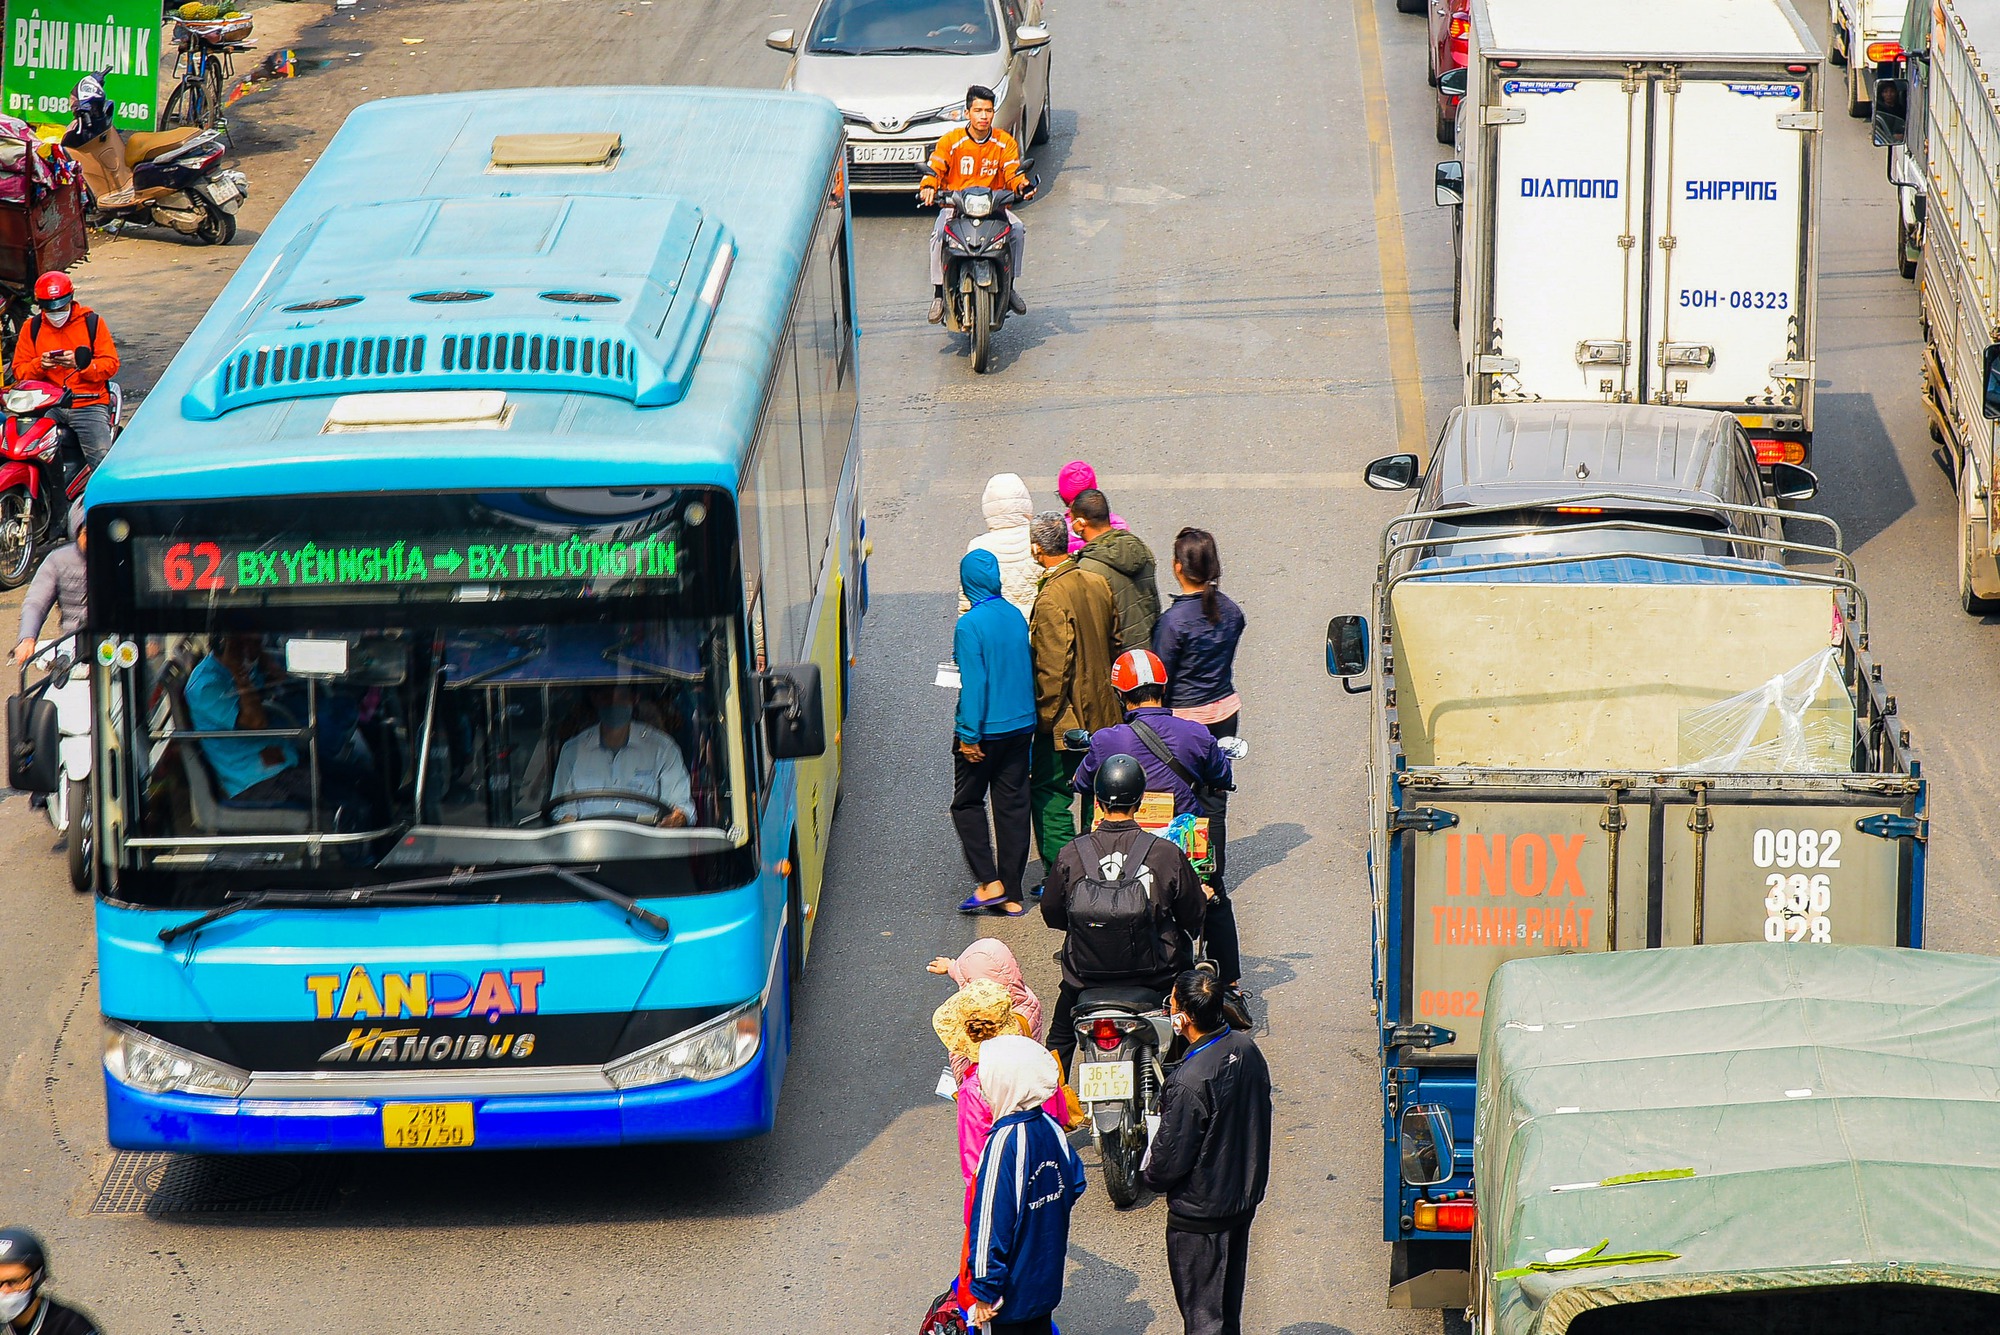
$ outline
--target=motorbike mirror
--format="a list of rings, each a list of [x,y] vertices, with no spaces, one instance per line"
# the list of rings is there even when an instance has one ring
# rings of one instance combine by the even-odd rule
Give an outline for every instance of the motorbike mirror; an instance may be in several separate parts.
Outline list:
[[[1798,465],[1782,462],[1776,462],[1770,465],[1772,490],[1778,500],[1801,501],[1811,499],[1817,492],[1818,480],[1816,474],[1811,470]]]
[[[1436,205],[1440,207],[1461,205],[1463,201],[1464,164],[1456,159],[1437,164],[1434,176],[1434,197]]]
[[[1415,486],[1421,477],[1421,462],[1415,454],[1403,453],[1376,459],[1367,465],[1364,471],[1364,480],[1371,489],[1387,491],[1407,490]]]
[[[1085,750],[1089,747],[1092,735],[1089,730],[1077,728],[1066,730],[1063,735],[1063,741],[1065,749],[1074,750]]]
[[[765,40],[767,47],[781,52],[790,53],[795,52],[797,47],[796,31],[788,28],[774,31],[768,34]]]
[[[1406,1185],[1417,1187],[1437,1186],[1450,1181],[1455,1171],[1455,1146],[1449,1110],[1439,1104],[1417,1104],[1406,1107],[1399,1121],[1399,1153],[1401,1178]]]
[[[1022,25],[1016,28],[1014,45],[1016,50],[1034,50],[1048,45],[1051,39],[1050,29],[1045,25]]]
[[[1467,93],[1468,81],[1467,68],[1459,67],[1444,71],[1439,74],[1437,85],[1438,91],[1447,96],[1462,98]]]

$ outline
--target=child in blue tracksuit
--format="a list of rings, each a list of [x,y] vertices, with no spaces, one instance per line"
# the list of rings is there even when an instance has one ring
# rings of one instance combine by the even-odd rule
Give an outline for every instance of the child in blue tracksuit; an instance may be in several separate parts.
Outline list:
[[[977,1054],[981,1091],[996,1116],[977,1171],[969,1227],[970,1324],[987,1323],[988,1335],[1051,1335],[1053,1313],[1061,1299],[1071,1210],[1085,1190],[1084,1168],[1058,1126],[1040,1108],[1059,1085],[1059,1071],[1052,1055],[1032,1039],[1006,1035],[982,1043]]]

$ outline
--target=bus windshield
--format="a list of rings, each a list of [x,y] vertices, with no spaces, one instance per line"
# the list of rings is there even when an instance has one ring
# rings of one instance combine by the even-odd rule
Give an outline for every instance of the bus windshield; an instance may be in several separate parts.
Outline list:
[[[390,505],[374,525],[339,523],[340,501],[294,508],[314,518],[245,533],[244,517],[183,507],[174,520],[119,543],[120,620],[138,627],[135,662],[114,676],[114,760],[130,776],[123,865],[157,872],[258,870],[258,888],[304,883],[281,873],[332,870],[353,885],[468,867],[669,859],[746,847],[750,834],[741,620],[726,595],[739,586],[720,535],[730,528],[726,497],[672,492],[626,514],[574,514],[559,526],[550,497],[427,498]],[[136,528],[152,515],[121,515]]]

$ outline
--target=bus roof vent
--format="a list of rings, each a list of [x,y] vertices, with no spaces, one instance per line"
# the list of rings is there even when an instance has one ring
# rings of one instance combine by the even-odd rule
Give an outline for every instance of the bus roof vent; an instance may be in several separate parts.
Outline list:
[[[490,169],[497,172],[546,172],[613,171],[622,150],[622,136],[616,132],[573,132],[569,133],[534,133],[498,135],[492,142]]]
[[[685,395],[735,256],[729,231],[685,201],[615,196],[400,201],[332,211],[306,230],[276,263],[255,303],[224,337],[210,370],[182,396],[183,413],[203,421],[248,404],[350,393],[506,389],[604,394],[642,406],[670,405]],[[328,299],[357,294],[367,299],[345,303]]]

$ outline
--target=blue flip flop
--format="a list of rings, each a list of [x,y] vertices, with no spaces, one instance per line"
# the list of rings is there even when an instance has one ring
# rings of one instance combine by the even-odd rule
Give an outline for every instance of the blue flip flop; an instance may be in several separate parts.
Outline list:
[[[959,912],[970,915],[989,914],[1012,917],[1022,916],[1026,911],[1025,906],[1021,907],[1021,912],[1012,912],[1007,908],[1011,901],[1004,897],[992,899],[981,899],[976,893],[967,897],[958,907]]]

